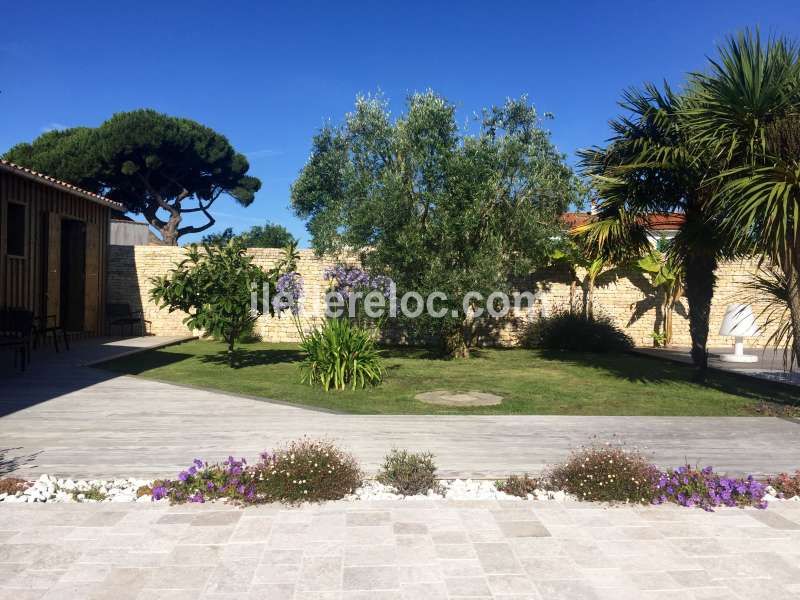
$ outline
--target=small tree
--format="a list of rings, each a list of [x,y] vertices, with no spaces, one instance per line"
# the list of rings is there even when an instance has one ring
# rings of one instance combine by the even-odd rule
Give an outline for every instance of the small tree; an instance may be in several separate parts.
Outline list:
[[[417,339],[438,338],[450,355],[467,357],[474,338],[474,305],[465,312],[462,300],[469,291],[488,297],[493,291],[510,291],[510,278],[524,276],[547,263],[553,237],[559,230],[559,215],[578,200],[581,187],[562,154],[558,152],[534,107],[524,97],[486,110],[472,131],[459,128],[455,106],[433,92],[409,96],[405,113],[393,119],[383,98],[358,98],[355,109],[340,127],[327,126],[314,138],[311,157],[292,186],[292,204],[297,215],[307,220],[313,247],[318,253],[358,253],[367,271],[391,277],[399,295],[415,291],[425,298],[435,291],[444,293],[441,319],[425,314],[404,323]]]
[[[274,312],[271,305],[264,305],[262,286],[269,285],[270,298],[274,293],[277,271],[266,272],[253,263],[253,258],[245,253],[245,247],[234,240],[223,246],[205,245],[201,247],[193,244],[188,250],[187,257],[166,275],[152,279],[151,298],[163,308],[168,308],[170,312],[180,310],[187,313],[184,323],[189,327],[224,340],[227,345],[229,362],[233,365],[235,344],[241,335],[250,331],[256,319],[267,311]],[[253,285],[256,291],[256,303],[252,306],[251,295]]]
[[[672,343],[673,335],[673,314],[676,303],[683,294],[683,287],[684,275],[682,265],[674,257],[662,254],[659,250],[654,249],[637,261],[636,266],[642,271],[648,274],[651,284],[663,294],[662,304],[664,319],[662,332],[655,332],[663,334],[663,343],[666,347]]]

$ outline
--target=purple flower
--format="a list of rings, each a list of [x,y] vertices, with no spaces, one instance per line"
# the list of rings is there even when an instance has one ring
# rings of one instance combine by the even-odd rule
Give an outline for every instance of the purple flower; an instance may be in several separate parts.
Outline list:
[[[393,280],[387,276],[381,275],[371,276],[368,272],[356,267],[347,267],[339,265],[333,268],[329,268],[325,270],[323,276],[325,280],[330,281],[331,285],[331,291],[338,292],[346,296],[350,293],[357,291],[366,293],[374,290],[380,292],[385,297],[389,297]]]
[[[273,299],[272,304],[276,314],[288,309],[295,315],[299,314],[300,306],[300,301],[303,296],[304,288],[302,275],[296,272],[289,272],[280,276],[276,284],[276,295]]]
[[[160,485],[152,488],[151,492],[153,501],[161,500],[166,497],[167,493],[166,486]]]

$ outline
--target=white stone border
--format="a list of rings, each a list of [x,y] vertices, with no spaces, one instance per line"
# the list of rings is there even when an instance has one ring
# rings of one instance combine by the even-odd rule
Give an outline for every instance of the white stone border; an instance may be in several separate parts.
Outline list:
[[[60,479],[44,474],[25,490],[14,494],[0,494],[0,502],[15,503],[62,503],[83,502],[87,503],[126,502],[149,503],[153,501],[149,494],[138,496],[138,490],[143,486],[150,486],[153,481],[136,478],[104,480]],[[523,498],[505,493],[497,489],[494,481],[466,479],[440,480],[440,489],[438,493],[432,490],[423,495],[406,496],[396,493],[395,489],[373,480],[368,480],[354,493],[344,498],[345,501],[399,500],[410,501],[436,499],[458,500],[543,501],[577,501],[576,497],[561,491],[537,490]],[[768,486],[763,499],[768,502],[785,501],[800,502],[800,495],[789,499],[779,499],[774,488]],[[93,492],[104,495],[104,500],[92,499]],[[159,502],[169,502],[165,499]]]

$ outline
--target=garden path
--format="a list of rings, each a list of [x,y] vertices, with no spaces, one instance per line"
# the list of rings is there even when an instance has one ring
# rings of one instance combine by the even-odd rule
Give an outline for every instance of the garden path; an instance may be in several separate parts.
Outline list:
[[[753,509],[720,509],[712,513],[674,506],[605,508],[591,503],[397,500],[378,502],[339,502],[291,508],[270,505],[240,509],[217,504],[194,505],[88,504],[0,505],[0,598],[29,599],[79,598],[148,599],[157,598],[190,599],[267,598],[271,600],[442,600],[465,597],[516,600],[628,600],[754,598],[794,598],[800,594],[800,502],[775,503],[764,512]]]

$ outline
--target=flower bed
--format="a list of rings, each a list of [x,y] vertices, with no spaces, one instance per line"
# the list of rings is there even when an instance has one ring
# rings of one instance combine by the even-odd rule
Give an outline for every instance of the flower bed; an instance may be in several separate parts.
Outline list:
[[[515,475],[498,482],[474,480],[439,480],[435,478],[436,466],[432,454],[394,450],[388,454],[377,480],[363,481],[356,459],[330,442],[303,439],[271,452],[265,452],[255,464],[231,457],[219,464],[210,464],[197,458],[174,479],[148,481],[135,479],[95,480],[57,479],[44,474],[33,483],[14,478],[0,479],[0,502],[169,502],[173,503],[221,501],[244,505],[274,502],[293,504],[309,501],[345,500],[350,501],[384,499],[533,500],[622,502],[657,505],[667,503],[712,510],[718,506],[766,508],[768,502],[780,499],[800,501],[800,472],[793,476],[781,474],[762,483],[751,476],[739,479],[720,476],[710,467],[698,469],[687,466],[661,471],[636,452],[617,446],[592,446],[573,453],[565,463],[555,466],[538,478]]]

